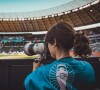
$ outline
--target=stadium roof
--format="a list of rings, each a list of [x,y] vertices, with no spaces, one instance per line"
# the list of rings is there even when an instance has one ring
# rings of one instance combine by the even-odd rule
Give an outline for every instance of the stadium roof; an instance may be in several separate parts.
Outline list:
[[[48,32],[46,31],[41,31],[37,32],[0,32],[0,35],[13,34],[29,34],[40,35],[38,34],[42,35],[40,34],[46,34]],[[89,29],[96,28],[100,27],[100,23],[96,23],[96,24],[87,25],[78,27],[74,27],[74,30],[77,31]]]
[[[64,4],[54,7],[47,9],[40,10],[36,11],[28,12],[17,12],[13,13],[15,12],[9,13],[11,12],[7,13],[0,13],[0,32],[32,32],[43,31],[47,31],[52,25],[57,23],[61,20],[65,21],[69,24],[73,26],[75,29],[75,27],[79,27],[93,24],[98,25],[99,22],[99,28],[100,26],[100,0],[69,0],[69,2],[67,2]],[[62,0],[54,0],[57,1],[64,1]],[[32,12],[36,12],[39,14],[34,13]],[[13,0],[11,1],[15,1],[17,0]],[[49,0],[45,0],[47,1]],[[64,11],[65,10],[67,11]]]
[[[1,10],[2,10],[2,12],[0,12],[0,18],[6,19],[6,18],[33,18],[33,17],[43,17],[43,16],[54,15],[54,14],[60,14],[64,12],[67,12],[67,11],[73,10],[81,7],[84,6],[86,7],[90,6],[91,3],[95,2],[95,1],[99,1],[99,0],[51,0],[49,1],[49,0],[41,0],[47,2],[48,5],[46,6],[45,8],[42,8],[45,5],[43,4],[44,2],[41,3],[41,4],[38,5],[38,2],[37,5],[41,10],[35,10],[33,9],[33,11],[30,11],[30,10],[32,10],[31,4],[32,5],[32,2],[34,7],[34,2],[38,1],[37,2],[40,1],[40,0],[6,0],[6,1],[12,1],[13,2],[13,1],[17,1],[15,3],[17,3],[19,1],[21,2],[21,1],[24,1],[24,2],[22,3],[22,8],[19,7],[21,11],[21,9],[26,8],[29,9],[29,12],[25,12],[25,10],[21,12],[16,11],[16,8],[14,8],[14,5],[12,6],[12,9],[8,11],[7,11],[7,8],[10,8],[6,6],[6,8],[5,9],[6,11],[3,11],[3,8],[1,6],[2,6],[2,2],[0,6],[2,9]],[[25,6],[23,7],[23,5],[25,3],[25,1],[27,1],[28,4],[29,1],[31,1],[31,3],[30,6],[29,6],[26,4],[27,6],[26,7]],[[58,3],[58,4],[55,3],[60,2],[61,3],[61,1],[63,2],[62,5]],[[52,1],[55,5],[50,4],[50,1]],[[47,6],[51,6],[51,7],[47,7]],[[14,12],[14,9],[15,9],[15,12]],[[85,6],[86,4],[87,6]],[[31,7],[30,9],[29,7]],[[5,1],[5,0],[2,0]],[[39,6],[39,5],[41,5]],[[40,6],[42,6],[40,7]],[[6,2],[5,2],[6,3]],[[8,3],[8,2],[7,2]],[[46,3],[45,3],[46,4]],[[16,5],[16,4],[15,4]],[[18,7],[17,7],[18,8]],[[42,8],[42,9],[41,8]],[[13,10],[13,11],[12,11]],[[12,11],[12,12],[11,11]]]

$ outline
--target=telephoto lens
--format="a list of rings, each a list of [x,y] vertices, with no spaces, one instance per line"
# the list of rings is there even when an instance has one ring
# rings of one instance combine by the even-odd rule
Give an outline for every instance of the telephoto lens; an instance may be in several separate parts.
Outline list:
[[[24,48],[24,51],[26,55],[30,56],[38,54],[43,54],[45,51],[45,47],[44,43],[27,43]]]
[[[27,43],[24,48],[24,51],[26,55],[30,56],[34,55],[38,55],[38,58],[34,59],[35,62],[41,62],[42,64],[42,60],[46,59],[46,50],[45,43]]]
[[[47,64],[53,62],[55,59],[51,57],[48,47],[48,44],[46,43],[27,43],[24,48],[24,51],[26,55],[30,56],[34,55],[38,55],[38,58],[34,59],[35,62],[41,62],[43,64]]]

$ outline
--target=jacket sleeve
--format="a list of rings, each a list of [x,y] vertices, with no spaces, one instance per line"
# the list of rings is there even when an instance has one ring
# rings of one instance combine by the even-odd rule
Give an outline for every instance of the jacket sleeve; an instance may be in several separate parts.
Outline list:
[[[41,79],[42,69],[41,68],[43,67],[40,67],[34,71],[27,76],[24,81],[24,85],[26,90],[41,90],[39,89],[40,87],[39,86],[41,82],[42,77]]]

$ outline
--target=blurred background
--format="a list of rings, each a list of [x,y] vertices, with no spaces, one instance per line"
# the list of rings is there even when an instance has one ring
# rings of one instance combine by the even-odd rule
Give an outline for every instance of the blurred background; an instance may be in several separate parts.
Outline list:
[[[53,25],[57,23],[62,20],[67,22],[69,24],[74,28],[76,32],[86,34],[90,41],[90,43],[89,44],[92,50],[92,54],[87,58],[83,59],[89,62],[93,67],[95,72],[96,80],[95,86],[96,88],[100,88],[100,72],[99,74],[100,68],[100,0],[0,0],[0,90],[25,90],[23,83],[23,82],[25,78],[32,70],[32,62],[33,64],[35,58],[38,58],[38,55],[28,56],[24,53],[24,46],[28,43],[43,43],[45,42],[44,38],[49,28]],[[45,60],[44,59],[44,64],[48,64],[54,61],[50,56]],[[79,58],[80,57],[75,57],[73,50],[73,48],[70,52],[71,56],[75,58]]]

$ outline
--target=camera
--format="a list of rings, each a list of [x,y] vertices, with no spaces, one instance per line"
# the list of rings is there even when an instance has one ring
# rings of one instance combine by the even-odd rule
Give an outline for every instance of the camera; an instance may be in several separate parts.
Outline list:
[[[24,47],[24,53],[29,56],[35,55],[38,54],[39,56],[39,58],[35,59],[36,62],[39,61],[43,63],[49,63],[53,61],[55,59],[51,57],[48,47],[47,43],[27,43]],[[45,61],[48,60],[48,62]]]
[[[26,55],[30,56],[38,54],[40,54],[44,53],[45,49],[44,50],[45,46],[44,43],[27,43],[24,48],[24,51]]]
[[[46,50],[47,52],[45,43],[27,43],[24,48],[24,51],[26,55],[30,56],[38,54],[40,59],[46,59]]]

